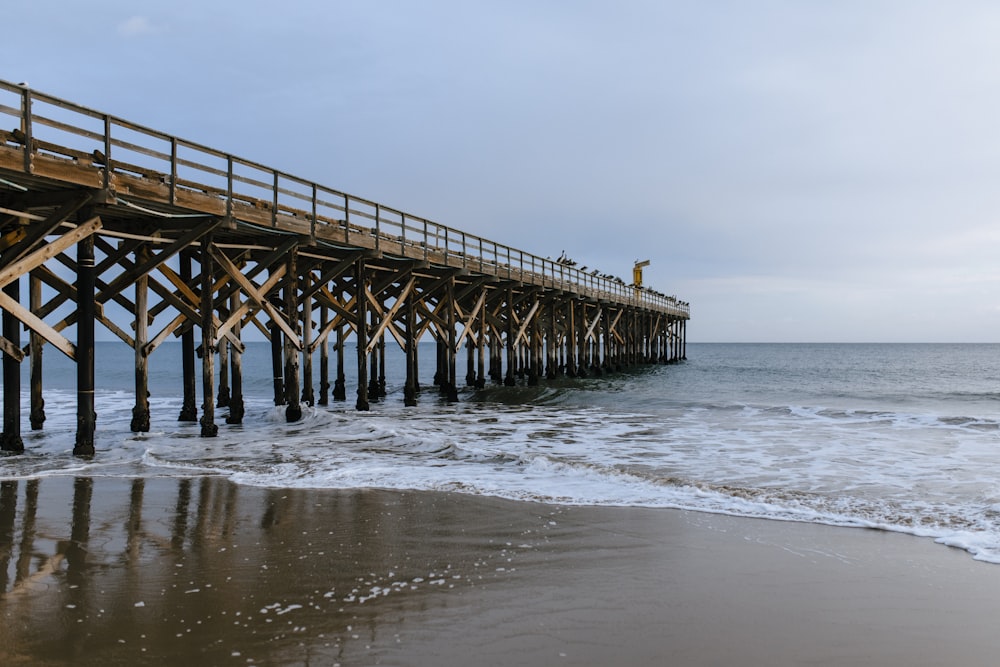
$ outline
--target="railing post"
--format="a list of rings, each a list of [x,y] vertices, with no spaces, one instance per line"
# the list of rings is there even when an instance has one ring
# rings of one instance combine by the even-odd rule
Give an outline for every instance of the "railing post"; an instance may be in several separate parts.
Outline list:
[[[317,185],[312,182],[312,217],[310,227],[310,240],[312,244],[315,244],[316,238],[316,231],[318,212],[318,204]]]
[[[233,158],[231,155],[227,155],[227,193],[226,212],[228,220],[232,218],[232,208],[233,186]]]
[[[24,136],[24,171],[27,173],[33,173],[33,137],[32,108],[31,90],[26,87],[22,89],[22,126],[21,130]]]
[[[344,196],[344,213],[345,215],[344,222],[345,242],[349,243],[350,239],[349,234],[350,222],[349,197],[346,193]]]
[[[171,137],[171,171],[169,191],[169,198],[171,206],[176,204],[176,183],[178,174],[177,171],[177,141],[176,137]]]
[[[273,187],[272,210],[272,227],[277,228],[278,224],[277,218],[278,212],[279,179],[279,173],[276,171],[273,172]],[[230,191],[230,198],[232,193]]]
[[[466,236],[465,232],[462,232],[462,265],[463,269],[467,269],[467,253]]]
[[[428,248],[429,244],[428,239],[428,223],[426,219],[423,219],[423,235],[424,257],[425,262],[428,258]]]
[[[375,250],[378,252],[380,249],[380,238],[381,234],[380,227],[380,206],[377,202],[375,205]]]
[[[444,228],[444,262],[445,266],[448,266],[449,247],[448,228]]]
[[[104,146],[105,166],[103,184],[105,189],[108,190],[111,188],[111,178],[113,169],[111,151],[112,146],[111,137],[111,118],[108,114],[104,114],[103,118],[104,122]]]

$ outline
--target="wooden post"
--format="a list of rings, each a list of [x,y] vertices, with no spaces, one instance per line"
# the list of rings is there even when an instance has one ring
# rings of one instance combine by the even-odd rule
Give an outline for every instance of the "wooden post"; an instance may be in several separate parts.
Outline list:
[[[415,316],[413,322],[414,332],[413,355],[413,380],[414,390],[417,395],[421,392],[421,387],[419,379],[419,345],[418,328]]]
[[[215,335],[214,312],[213,304],[214,300],[214,260],[209,249],[213,238],[209,235],[202,238],[200,259],[201,267],[201,295],[202,367],[203,395],[202,416],[200,420],[202,437],[215,437],[218,432],[218,426],[214,420],[215,403],[214,390]]]
[[[490,364],[489,373],[495,384],[502,384],[504,381],[503,366],[502,362],[503,356],[503,347],[502,334],[498,328],[491,326],[490,331]]]
[[[360,411],[368,411],[370,407],[368,400],[368,385],[366,350],[368,342],[367,309],[367,273],[364,258],[357,260],[355,267],[356,274],[355,278],[357,313],[357,356],[358,378],[356,409]]]
[[[379,356],[376,348],[370,356],[369,362],[370,368],[370,373],[367,391],[369,400],[376,403],[379,399],[379,388],[378,384],[379,368]],[[369,312],[371,329],[376,330],[378,326],[377,315],[374,311]]]
[[[548,305],[547,310],[549,325],[549,329],[546,335],[546,378],[549,380],[555,379],[558,373],[557,332],[556,301],[552,300]]]
[[[148,380],[149,375],[148,362],[148,357],[145,349],[148,342],[148,275],[144,274],[135,280],[135,310],[134,314],[135,336],[134,346],[135,368],[135,405],[132,412],[132,418],[130,428],[132,432],[148,432],[150,428],[150,418]],[[143,246],[135,252],[135,261],[138,266],[149,259],[149,252],[147,246]]]
[[[4,351],[2,363],[3,387],[3,430],[0,436],[0,450],[14,452],[24,452],[24,446],[21,434],[20,407],[20,362]],[[15,346],[20,347],[20,323],[14,314],[5,310],[2,314],[2,336]],[[7,296],[16,301],[20,299],[19,278],[4,286],[3,291]]]
[[[44,339],[32,330],[29,335],[30,381],[30,391],[31,403],[29,419],[32,431],[42,429],[46,416],[44,410],[45,403],[43,393],[43,359]],[[29,279],[29,306],[32,312],[36,314],[43,308],[41,282],[35,272],[31,272]]]
[[[336,328],[336,344],[337,374],[333,394],[334,400],[341,401],[346,401],[346,388],[345,365],[344,349],[345,345],[343,325]]]
[[[315,406],[315,398],[313,386],[313,356],[311,351],[313,322],[312,317],[313,309],[311,296],[302,301],[302,329],[303,381],[301,402],[308,406]],[[308,293],[311,281],[311,271],[306,271],[303,275],[302,284],[303,294]]]
[[[604,315],[604,320],[602,325],[603,331],[603,368],[606,374],[612,371],[611,359],[612,355],[611,341],[612,337],[610,330],[611,322],[611,308],[605,308]]]
[[[442,341],[440,334],[435,334],[436,350],[436,368],[433,380],[433,384],[439,387],[439,391],[443,392],[444,379],[446,376],[445,361],[445,352],[443,348],[444,344]]]
[[[378,378],[378,397],[383,398],[387,396],[386,376],[386,337],[383,335],[378,344],[379,364],[380,371]]]
[[[567,301],[567,326],[565,350],[566,360],[566,374],[570,377],[576,377],[576,342],[577,338],[576,331],[576,313],[575,302],[572,296]]]
[[[486,315],[487,307],[486,301],[484,301],[479,313],[478,329],[476,333],[477,353],[477,377],[474,385],[478,389],[484,388],[486,383],[485,374],[485,357],[487,333]]]
[[[178,417],[178,421],[185,422],[197,422],[195,366],[195,355],[194,332],[193,326],[187,326],[182,334],[182,382],[183,400],[181,412]],[[182,249],[179,259],[179,267],[181,280],[186,284],[192,284],[192,268],[190,251]]]
[[[242,389],[242,353],[237,346],[232,346],[230,354],[231,376],[231,393],[229,403],[229,413],[226,418],[226,424],[241,424],[245,413],[245,407]],[[236,312],[240,307],[240,298],[238,290],[230,295],[230,312]],[[232,327],[232,333],[238,341],[241,337],[241,321],[236,321]]]
[[[528,324],[527,330],[529,338],[527,348],[528,357],[527,368],[528,386],[537,386],[539,382],[539,373],[538,368],[539,364],[538,343],[539,332],[538,321],[538,297],[536,293],[534,297],[534,306],[531,310],[535,313],[528,312],[532,319]]]
[[[509,286],[506,291],[506,300],[507,316],[506,320],[507,354],[507,366],[504,381],[504,386],[514,386],[515,382],[514,375],[516,363],[516,341],[514,340],[516,328],[515,321],[515,311],[513,303],[513,290]]]
[[[283,375],[283,335],[281,330],[276,322],[272,321],[269,324],[273,391],[274,397],[273,401],[275,406],[285,405],[285,393]]]
[[[95,367],[94,362],[96,305],[95,296],[96,276],[94,246],[94,237],[91,235],[79,242],[77,246],[78,259],[77,266],[77,356],[77,428],[74,455],[91,457],[95,454],[94,439],[96,417],[95,408]]]
[[[285,413],[287,422],[294,422],[302,419],[302,412],[300,400],[300,353],[293,340],[286,334],[284,345],[284,383],[286,408]],[[289,326],[294,330],[298,330],[299,319],[298,312],[298,289],[297,252],[293,250],[288,254],[286,278],[284,288],[285,310]]]
[[[447,402],[458,402],[456,357],[457,351],[457,311],[455,301],[455,277],[451,276],[448,281],[446,291],[446,297],[448,305],[448,330],[446,335],[447,353],[447,385],[445,391]]]
[[[406,337],[405,354],[406,376],[404,388],[404,405],[410,407],[417,405],[416,396],[417,392],[416,373],[416,328],[414,300],[414,295],[412,291],[406,298],[405,313]]]
[[[681,359],[686,361],[686,324],[687,320],[682,318],[681,323],[681,330],[680,334],[681,338]]]
[[[466,386],[472,387],[475,386],[476,380],[475,347],[473,338],[475,334],[471,333],[466,342],[466,375],[465,380]]]
[[[330,385],[329,380],[329,356],[328,335],[324,335],[319,345],[320,355],[320,395],[317,403],[322,406],[328,405]],[[320,331],[325,333],[329,322],[329,308],[325,305],[321,305],[320,312]]]
[[[218,379],[219,384],[216,403],[216,407],[228,407],[231,399],[230,387],[229,368],[230,346],[228,340],[221,340],[218,349],[218,362],[219,366]],[[219,308],[220,320],[225,321],[228,317],[227,309]]]

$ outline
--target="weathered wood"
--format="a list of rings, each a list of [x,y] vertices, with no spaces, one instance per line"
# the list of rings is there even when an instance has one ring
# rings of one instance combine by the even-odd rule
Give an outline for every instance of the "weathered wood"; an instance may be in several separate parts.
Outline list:
[[[328,336],[324,335],[319,341],[320,361],[320,374],[319,395],[318,404],[326,407],[329,403],[329,391],[331,386],[329,380],[329,351]],[[325,330],[329,321],[329,308],[324,305],[320,307],[320,330]]]
[[[3,429],[0,433],[0,450],[11,452],[22,452],[24,447],[21,435],[20,406],[20,360],[6,351],[2,360],[3,392]],[[11,348],[20,353],[20,337],[18,317],[15,311],[10,308],[9,304],[17,305],[20,297],[19,281],[13,280],[4,286],[0,294],[6,303],[0,302],[0,307],[4,308],[2,316],[2,333],[5,340],[12,341]]]
[[[5,265],[0,272],[0,286],[5,285],[32,270],[71,247],[78,244],[85,238],[89,237],[101,228],[102,224],[99,217],[94,217],[63,235],[58,239],[34,251],[18,260]]]
[[[229,403],[229,413],[226,418],[226,424],[241,424],[245,413],[244,396],[243,398],[242,346],[230,346],[230,360],[231,370],[230,374],[231,386],[231,391]],[[233,292],[229,298],[230,310],[235,311],[240,307],[240,298],[238,292]],[[241,321],[237,320],[232,326],[232,333],[238,340],[241,335]]]
[[[148,432],[150,428],[150,410],[148,384],[149,375],[148,358],[145,347],[148,343],[148,278],[144,275],[136,279],[135,290],[135,311],[134,315],[135,329],[134,355],[135,359],[135,404],[133,408],[130,428],[132,432]],[[136,253],[136,263],[144,261],[148,249],[144,248]]]
[[[367,293],[368,288],[367,284],[368,278],[364,258],[356,260],[355,271],[355,287],[357,295],[357,328],[356,332],[358,337],[357,352],[358,381],[356,409],[360,411],[367,411],[371,409],[368,399],[368,373],[366,352],[369,339],[367,325],[367,306],[368,302]]]
[[[338,326],[336,330],[336,353],[337,373],[333,393],[334,400],[341,401],[346,400],[346,386],[344,349],[345,345],[343,326]]]
[[[302,338],[303,360],[302,368],[303,380],[301,401],[308,406],[312,406],[316,403],[313,386],[313,351],[312,347],[313,321],[313,298],[300,297],[302,305]],[[306,271],[303,275],[301,290],[303,294],[307,291],[311,280],[311,271]]]
[[[194,329],[188,328],[182,334],[182,407],[177,421],[186,422],[194,422],[198,420],[196,402],[195,356]],[[192,281],[192,260],[190,252],[181,252],[179,260],[180,277],[187,283]],[[176,325],[179,326],[186,320],[183,314],[175,318]]]
[[[286,332],[284,343],[284,381],[286,409],[285,413],[287,422],[294,422],[302,419],[302,412],[300,398],[300,377],[299,352],[303,346],[296,331]],[[298,323],[298,311],[297,256],[294,250],[288,254],[286,277],[284,288],[284,298],[286,315],[289,323]]]
[[[42,430],[46,417],[44,409],[45,403],[43,392],[43,357],[44,339],[34,331],[30,331],[29,336],[30,366],[30,377],[29,381],[30,403],[29,421],[32,430]],[[37,270],[31,272],[29,276],[29,307],[36,316],[42,305],[42,283]]]
[[[416,353],[417,339],[415,335],[416,331],[416,313],[414,305],[413,292],[408,290],[406,297],[405,319],[406,335],[405,360],[404,406],[412,407],[417,405],[416,395],[418,386],[417,381]]]
[[[77,244],[77,277],[78,309],[76,358],[77,366],[77,426],[74,455],[92,457],[95,452],[94,438],[96,417],[95,406],[95,328],[96,302],[94,298],[96,278],[95,271],[94,240],[93,235],[88,235]],[[44,332],[37,331],[47,338]]]
[[[202,437],[215,437],[218,433],[218,426],[215,422],[214,381],[215,344],[213,296],[214,256],[212,250],[212,235],[202,235],[200,251],[202,293],[201,300],[202,358],[202,376],[203,392],[202,415],[200,422]]]

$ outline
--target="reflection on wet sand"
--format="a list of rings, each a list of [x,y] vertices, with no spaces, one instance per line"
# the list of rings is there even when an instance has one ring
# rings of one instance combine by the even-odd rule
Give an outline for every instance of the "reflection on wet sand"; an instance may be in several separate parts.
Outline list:
[[[202,664],[323,664],[368,662],[379,648],[398,642],[393,629],[409,613],[474,604],[473,589],[513,575],[515,556],[532,548],[528,542],[542,538],[543,517],[475,516],[477,500],[441,503],[441,494],[255,489],[212,477],[133,479],[79,477],[1,482],[0,495],[0,664],[133,664],[143,662]]]

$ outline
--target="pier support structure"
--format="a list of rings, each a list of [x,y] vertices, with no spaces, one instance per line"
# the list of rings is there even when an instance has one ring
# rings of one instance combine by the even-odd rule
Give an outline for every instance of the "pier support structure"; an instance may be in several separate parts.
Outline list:
[[[290,422],[301,418],[305,407],[346,400],[345,349],[351,339],[356,346],[358,411],[387,397],[387,348],[397,344],[405,357],[404,404],[414,407],[420,395],[419,342],[433,340],[438,346],[435,378],[444,401],[459,399],[457,362],[464,349],[465,392],[484,389],[488,379],[507,386],[607,373],[638,364],[679,362],[686,358],[687,303],[515,249],[166,135],[0,80],[0,112],[18,131],[0,131],[0,361],[3,382],[2,451],[21,451],[21,363],[29,357],[30,428],[41,429],[45,423],[42,356],[49,345],[76,363],[77,419],[74,453],[89,457],[95,452],[95,330],[98,325],[131,348],[135,367],[132,431],[151,430],[150,362],[162,343],[180,338],[180,422],[198,422],[203,437],[218,435],[216,408],[228,408],[227,425],[244,422],[244,334],[256,332],[270,343],[274,400]],[[314,353],[319,355],[319,397],[313,395]],[[201,359],[201,419],[198,413],[197,357]],[[59,135],[76,135],[73,148],[58,143]],[[58,109],[58,122],[34,111]],[[336,375],[331,381],[330,344],[334,348]],[[25,276],[28,306],[21,305]]]

